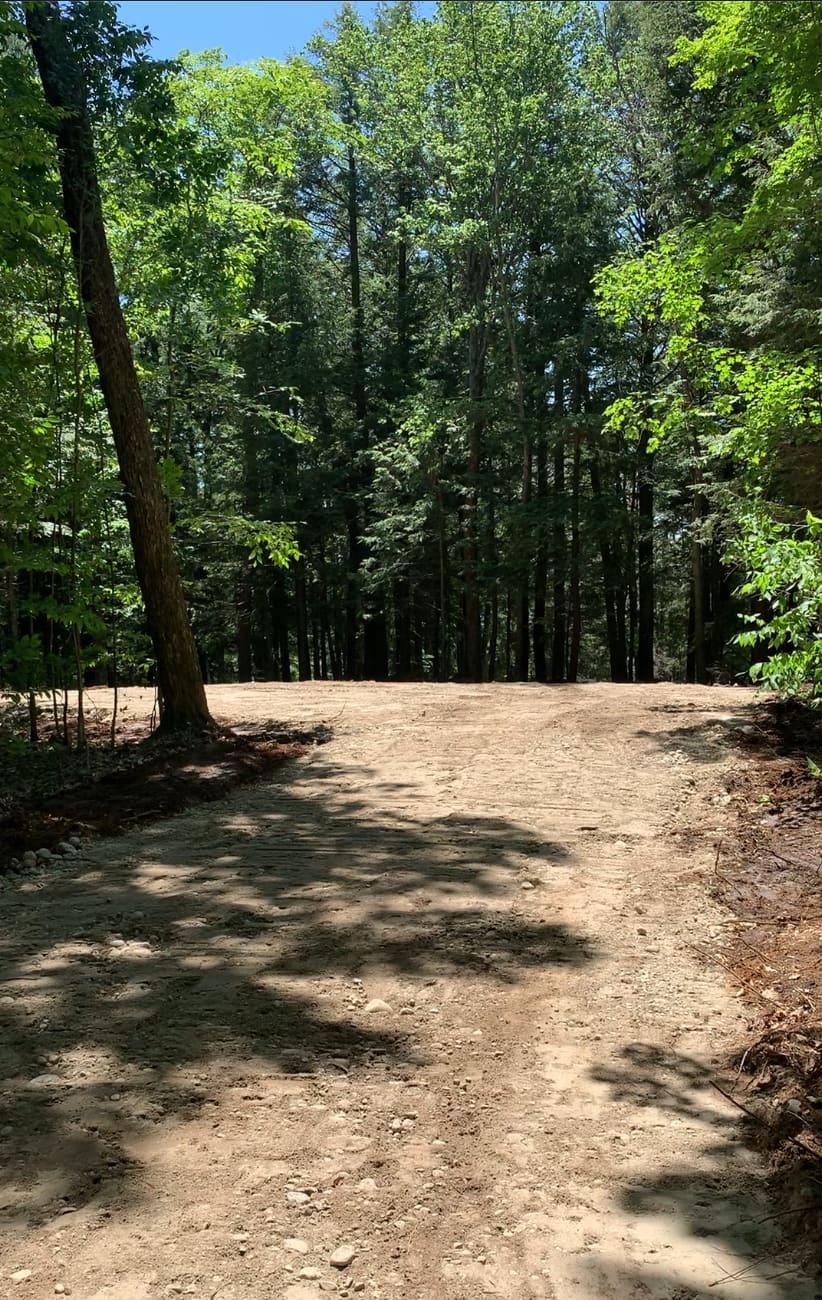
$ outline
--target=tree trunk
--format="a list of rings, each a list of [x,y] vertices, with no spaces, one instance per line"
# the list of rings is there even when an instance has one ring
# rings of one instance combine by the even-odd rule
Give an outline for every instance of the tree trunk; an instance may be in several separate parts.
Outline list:
[[[544,683],[548,681],[546,623],[546,594],[548,575],[547,531],[546,518],[548,497],[547,474],[547,447],[544,433],[540,432],[537,437],[536,458],[536,495],[538,507],[537,537],[534,576],[533,654],[535,680]]]
[[[603,580],[603,588],[611,681],[622,682],[628,680],[624,609],[624,595],[619,564],[612,547],[609,523],[603,498],[598,457],[594,451],[590,458],[590,474],[595,517],[598,531]]]
[[[707,606],[706,594],[705,553],[700,534],[700,527],[706,508],[705,498],[700,490],[700,472],[696,467],[692,476],[693,490],[693,501],[691,547],[691,583],[689,625],[691,636],[689,648],[689,665],[688,680],[702,685],[707,682],[706,630]]]
[[[251,641],[252,625],[251,615],[252,599],[252,590],[248,574],[244,572],[238,585],[236,605],[237,611],[237,623],[236,627],[238,670],[238,680],[242,683],[252,681],[252,645]]]
[[[531,639],[530,634],[530,593],[529,574],[531,553],[524,557],[517,601],[516,660],[516,678],[520,681],[529,681]],[[531,434],[525,427],[524,413],[521,420],[523,428],[522,470],[520,500],[523,508],[522,539],[531,538],[530,510],[532,489],[533,461],[533,448]]]
[[[482,681],[482,654],[481,605],[479,587],[479,499],[485,417],[482,405],[485,388],[485,370],[488,328],[484,315],[489,270],[484,252],[470,253],[467,275],[470,299],[475,318],[469,327],[468,346],[468,432],[469,438],[466,500],[464,514],[465,538],[464,589],[464,672],[470,681]]]
[[[364,676],[370,680],[386,680],[388,676],[388,653],[387,622],[384,593],[381,589],[371,594],[368,601],[364,626],[363,642]]]
[[[348,549],[345,591],[344,677],[355,678],[361,676],[361,667],[359,649],[359,607],[360,603],[359,584],[359,570],[361,562],[361,545],[356,508],[350,501],[346,501]]]
[[[41,0],[24,8],[27,31],[48,104],[60,113],[54,127],[66,220],[89,332],[117,453],[136,568],[156,660],[162,704],[162,729],[207,728],[212,725],[170,532],[168,516],[142,397],[125,325],[106,238],[93,139],[80,65],[72,50],[56,0]]]
[[[451,633],[451,587],[444,500],[442,490],[438,486],[437,493],[438,554],[439,596],[436,611],[434,676],[438,681],[446,681],[450,675],[451,657],[450,637]]]
[[[302,681],[311,679],[311,661],[309,641],[309,624],[307,602],[305,560],[302,556],[297,562],[294,570],[295,586],[295,602],[298,678]]]
[[[411,675],[411,626],[410,589],[407,580],[403,578],[397,578],[394,582],[393,600],[394,608],[395,674],[401,680],[408,680]]]
[[[479,479],[481,468],[484,419],[475,408],[469,418],[468,490],[465,511],[464,631],[464,671],[469,680],[477,682],[482,680],[481,608],[478,577],[479,549],[478,545]],[[471,328],[469,347],[469,401],[474,405],[481,400],[484,384],[484,327],[475,323]]]
[[[577,419],[574,429],[571,508],[570,607],[571,619],[567,677],[568,682],[576,682],[578,675],[581,639],[581,553],[580,520],[581,456],[581,429]]]
[[[564,388],[562,379],[557,379],[555,391],[555,408],[558,421],[557,441],[554,453],[554,503],[555,519],[553,531],[553,630],[551,676],[552,681],[559,682],[565,679],[565,662],[567,639],[567,613],[566,594],[567,546],[565,522],[565,456],[563,420],[564,416]]]
[[[638,515],[637,526],[638,612],[637,637],[636,679],[641,682],[652,682],[654,677],[655,574],[654,569],[654,505],[653,454],[647,450],[647,440],[643,437],[640,442],[639,453]]]

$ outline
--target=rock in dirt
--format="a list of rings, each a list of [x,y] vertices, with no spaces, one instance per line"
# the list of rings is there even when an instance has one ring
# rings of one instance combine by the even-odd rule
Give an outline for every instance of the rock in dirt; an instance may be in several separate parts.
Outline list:
[[[44,847],[37,851],[36,857],[39,862],[47,862],[51,860],[53,855],[50,850]]]
[[[62,1086],[65,1081],[55,1074],[46,1073],[34,1077],[28,1081],[27,1087],[31,1089],[50,1088],[48,1087]]]
[[[60,841],[57,846],[57,852],[64,856],[71,857],[76,856],[77,851],[74,845],[68,841]]]
[[[287,1191],[286,1196],[287,1203],[294,1206],[301,1206],[307,1204],[310,1200],[309,1194],[301,1191]]]
[[[377,1184],[373,1178],[365,1178],[356,1183],[355,1190],[364,1193],[373,1193],[377,1191]]]
[[[15,1282],[20,1282],[29,1280],[33,1275],[31,1269],[20,1269],[11,1274],[11,1280]]]
[[[299,1278],[307,1280],[318,1280],[321,1276],[321,1270],[312,1266],[308,1266],[301,1269],[298,1275]]]
[[[364,1009],[366,1013],[370,1014],[381,1013],[392,1013],[392,1007],[385,1001],[377,998],[372,1000],[367,1003]]]
[[[23,854],[21,862],[23,869],[30,870],[37,866],[37,855],[32,851],[28,851]]]
[[[308,1243],[304,1239],[294,1238],[289,1238],[284,1241],[284,1248],[291,1251],[302,1254],[308,1253],[310,1248]]]
[[[330,1257],[329,1262],[332,1267],[342,1270],[348,1267],[352,1262],[356,1254],[354,1247],[343,1245],[336,1249]]]

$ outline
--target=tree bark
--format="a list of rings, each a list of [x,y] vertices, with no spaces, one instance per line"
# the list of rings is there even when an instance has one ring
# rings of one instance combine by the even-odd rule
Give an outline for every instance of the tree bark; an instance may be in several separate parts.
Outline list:
[[[581,452],[581,430],[578,420],[574,427],[571,507],[570,601],[570,633],[567,676],[569,682],[577,682],[581,641],[582,613],[581,604],[581,549],[580,526]]]
[[[624,591],[619,563],[612,545],[609,525],[602,490],[599,462],[595,452],[591,455],[589,466],[595,517],[598,531],[603,580],[603,591],[605,610],[610,672],[611,680],[615,682],[624,682],[628,679],[624,608]]]
[[[563,419],[564,415],[564,387],[562,379],[557,379],[555,391],[555,408],[558,420],[557,441],[554,452],[554,502],[555,520],[553,530],[553,632],[551,666],[551,679],[555,682],[565,681],[565,660],[567,640],[567,608],[566,593],[567,543],[565,521],[565,456]]]
[[[311,679],[311,661],[309,639],[309,625],[305,560],[304,555],[297,561],[294,572],[295,590],[296,635],[297,647],[298,678],[302,681]]]
[[[171,537],[168,516],[143,401],[121,307],[106,237],[93,138],[81,68],[70,45],[57,0],[41,0],[25,7],[26,28],[48,105],[60,113],[54,126],[65,215],[90,337],[117,453],[136,568],[156,660],[162,704],[162,729],[207,728],[212,725]]]
[[[395,659],[395,676],[402,681],[407,681],[411,676],[411,594],[408,582],[405,578],[398,578],[394,580],[393,592]]]
[[[538,505],[537,542],[535,559],[534,580],[533,651],[535,680],[544,683],[548,681],[546,623],[546,593],[548,573],[547,530],[546,520],[548,497],[547,474],[547,446],[544,432],[540,431],[537,437],[536,456],[536,497]]]
[[[655,584],[653,527],[654,517],[653,453],[648,451],[647,442],[644,438],[640,441],[639,454],[638,510],[637,531],[638,609],[636,671],[636,679],[641,682],[652,682],[654,677]]]
[[[529,681],[531,640],[530,627],[530,592],[529,575],[531,554],[524,558],[517,599],[516,660],[516,678],[520,681]],[[530,432],[525,426],[525,417],[523,412],[521,419],[523,428],[522,437],[522,470],[520,499],[523,509],[522,536],[531,539],[530,511],[532,490],[533,460],[533,447]]]
[[[464,535],[463,597],[463,631],[464,661],[460,669],[470,681],[482,681],[482,649],[481,604],[479,585],[479,516],[480,484],[485,426],[485,413],[482,405],[485,392],[485,372],[488,337],[485,302],[490,270],[484,251],[472,250],[468,255],[466,277],[470,308],[474,316],[468,330],[468,454],[466,494],[463,513]]]
[[[708,681],[706,636],[707,606],[707,588],[705,568],[705,550],[700,534],[701,525],[706,509],[705,499],[700,489],[701,476],[697,466],[692,474],[693,500],[691,547],[691,578],[689,628],[688,680],[702,685]]]

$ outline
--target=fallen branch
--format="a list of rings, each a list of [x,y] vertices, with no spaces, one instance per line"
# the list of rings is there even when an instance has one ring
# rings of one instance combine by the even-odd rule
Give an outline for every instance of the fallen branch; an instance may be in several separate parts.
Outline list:
[[[743,1103],[741,1102],[714,1080],[709,1080],[711,1086],[733,1105],[771,1134],[775,1133],[773,1126]],[[784,1138],[800,1150],[804,1155],[809,1156],[816,1161],[822,1163],[822,1154],[807,1145],[791,1134],[783,1134]],[[807,1174],[809,1179],[822,1187],[822,1179],[811,1174]]]

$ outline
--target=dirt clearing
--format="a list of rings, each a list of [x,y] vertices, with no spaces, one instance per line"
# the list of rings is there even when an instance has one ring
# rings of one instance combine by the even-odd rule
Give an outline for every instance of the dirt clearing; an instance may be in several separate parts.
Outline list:
[[[180,1295],[206,1300],[314,1300],[334,1291],[381,1300],[526,1300],[813,1300],[818,1290],[784,1255],[760,1160],[743,1141],[739,1114],[708,1083],[746,1029],[738,1000],[697,950],[727,918],[712,896],[716,840],[728,831],[727,786],[741,760],[732,737],[750,719],[754,696],[738,689],[661,686],[383,686],[316,683],[211,689],[210,704],[221,721],[286,718],[297,727],[329,722],[335,738],[229,797],[88,848],[83,856],[2,886],[3,927],[0,1293],[38,1298],[67,1292],[83,1300],[143,1300]],[[126,701],[139,716],[140,692]]]

